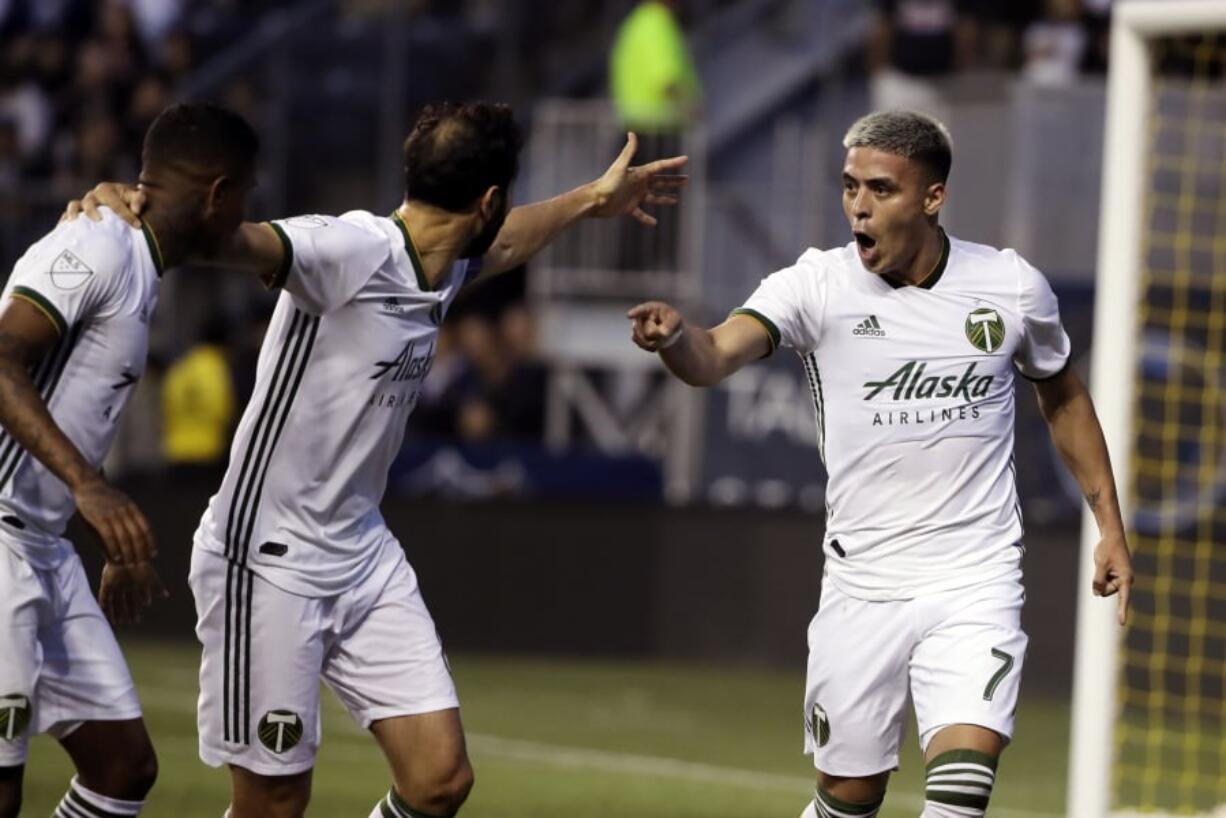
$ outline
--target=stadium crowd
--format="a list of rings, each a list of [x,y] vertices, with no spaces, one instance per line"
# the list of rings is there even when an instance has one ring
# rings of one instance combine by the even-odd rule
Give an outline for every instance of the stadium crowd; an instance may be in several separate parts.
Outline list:
[[[132,179],[138,166],[141,137],[156,113],[172,101],[193,71],[242,37],[260,15],[292,4],[277,0],[0,0],[0,225],[15,203],[39,195],[49,209],[100,179]],[[1058,83],[1105,68],[1109,0],[876,0],[877,22],[865,48],[867,72],[877,108],[929,100],[932,81],[978,71],[1013,71],[1037,82]],[[412,421],[417,437],[475,442],[499,440],[539,443],[543,435],[544,373],[533,348],[533,318],[524,303],[522,274],[512,291],[476,297],[470,309],[461,304],[441,338],[437,365]],[[270,304],[265,301],[252,309],[201,320],[201,341],[189,348],[155,348],[162,365],[151,367],[143,422],[132,425],[140,439],[118,447],[135,466],[223,462],[236,413],[250,393],[255,353]],[[543,3],[526,4],[519,12],[537,33],[576,23],[580,6],[595,14],[592,2],[564,4],[545,15]],[[409,15],[462,16],[479,21],[495,13],[491,3],[415,0],[406,5]],[[241,78],[220,94],[220,101],[243,114],[259,129],[262,92],[257,83]],[[639,3],[672,8],[687,25],[723,2]],[[378,14],[387,10],[387,0],[347,0],[339,5],[350,14]],[[678,51],[678,72],[690,71],[688,57]],[[184,433],[196,424],[201,434]]]

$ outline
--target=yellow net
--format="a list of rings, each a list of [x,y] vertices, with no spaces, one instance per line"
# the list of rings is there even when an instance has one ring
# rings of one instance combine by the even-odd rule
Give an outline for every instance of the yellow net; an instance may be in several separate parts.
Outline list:
[[[1152,50],[1155,81],[1150,111],[1140,314],[1141,347],[1133,456],[1133,544],[1137,572],[1135,612],[1124,643],[1114,779],[1114,805],[1121,811],[1226,816],[1226,563],[1226,40],[1204,36],[1156,41]]]

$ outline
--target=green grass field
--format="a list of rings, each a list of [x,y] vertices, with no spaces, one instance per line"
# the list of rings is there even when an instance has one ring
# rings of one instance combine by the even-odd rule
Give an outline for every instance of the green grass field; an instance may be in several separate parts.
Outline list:
[[[638,818],[778,816],[796,818],[812,790],[810,761],[801,754],[800,704],[804,669],[786,673],[640,663],[588,662],[458,655],[452,656],[477,782],[463,815],[509,818],[634,816]],[[195,719],[197,652],[193,645],[138,642],[125,645],[161,762],[161,775],[145,814],[181,818],[219,818],[227,802],[228,773],[203,766],[196,756]],[[1041,818],[1063,814],[1068,704],[1023,698],[1015,743],[1005,756],[991,814],[1000,818]],[[324,732],[310,815],[364,818],[390,783],[382,760],[371,738],[354,725],[330,694],[325,694]],[[27,774],[25,816],[49,816],[72,771],[55,741],[42,737],[34,741]],[[921,810],[922,767],[912,734],[882,813],[883,818],[915,817]]]

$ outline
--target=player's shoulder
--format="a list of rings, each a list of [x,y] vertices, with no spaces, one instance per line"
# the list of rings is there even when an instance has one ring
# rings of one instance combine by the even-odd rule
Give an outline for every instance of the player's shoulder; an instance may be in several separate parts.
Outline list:
[[[802,276],[816,278],[839,274],[848,268],[848,261],[844,247],[825,249],[810,247],[805,250],[788,269]]]
[[[1026,272],[1036,270],[1018,251],[1012,248],[998,248],[991,245],[973,242],[949,236],[951,260],[956,261],[964,260],[972,262],[977,269],[987,268],[1015,272]]]
[[[83,215],[60,223],[33,247],[24,259],[38,258],[53,265],[58,264],[67,270],[81,266],[92,272],[109,273],[126,268],[131,260],[134,239],[140,233],[107,208],[98,210],[102,218],[96,221]]]
[[[855,280],[856,276],[862,273],[854,243],[845,246],[823,249],[812,247],[806,249],[789,269],[793,275],[805,281],[823,288]]]
[[[273,224],[282,228],[288,235],[296,254],[309,247],[320,261],[346,260],[363,264],[376,264],[387,256],[390,244],[388,233],[378,225],[379,218],[365,211],[351,211],[338,215],[306,214],[275,220]]]

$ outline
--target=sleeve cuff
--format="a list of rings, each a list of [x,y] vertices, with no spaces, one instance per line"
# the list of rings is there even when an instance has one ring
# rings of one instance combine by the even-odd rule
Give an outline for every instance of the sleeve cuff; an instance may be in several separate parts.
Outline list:
[[[765,357],[769,357],[780,345],[781,341],[781,334],[774,322],[764,315],[756,310],[749,308],[742,308],[734,310],[731,314],[732,316],[743,315],[755,319],[763,328],[766,332],[771,344],[771,348]]]
[[[24,300],[31,304],[46,316],[54,326],[59,336],[63,337],[67,329],[67,323],[58,309],[38,291],[28,287],[18,285],[13,287],[10,296]]]
[[[1053,380],[1063,375],[1069,369],[1072,359],[1071,353],[1065,360],[1060,369],[1051,374],[1037,377],[1029,375],[1020,367],[1016,367],[1018,372],[1027,380],[1033,383],[1041,383]]]
[[[292,243],[282,227],[274,222],[265,222],[272,229],[281,241],[283,249],[282,261],[268,289],[280,289],[284,286],[293,263],[293,247]]]

